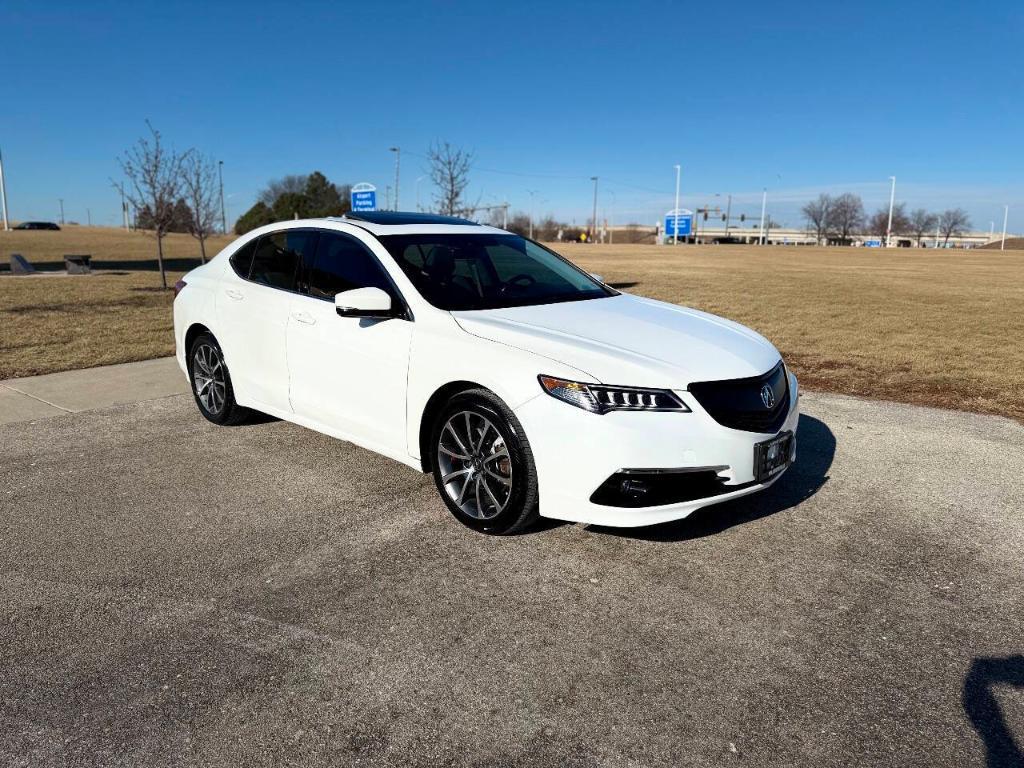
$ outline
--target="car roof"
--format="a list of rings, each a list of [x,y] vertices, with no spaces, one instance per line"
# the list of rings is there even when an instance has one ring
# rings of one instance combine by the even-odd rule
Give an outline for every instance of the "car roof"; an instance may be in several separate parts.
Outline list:
[[[482,225],[467,219],[437,214],[389,211],[376,211],[372,212],[349,212],[339,217],[327,217],[328,221],[343,223],[359,227],[377,236],[420,234],[512,234],[504,230],[486,225]]]
[[[480,226],[475,222],[464,218],[440,214],[417,212],[389,211],[350,211],[343,214],[342,218],[350,220],[383,225],[430,224],[465,225]]]

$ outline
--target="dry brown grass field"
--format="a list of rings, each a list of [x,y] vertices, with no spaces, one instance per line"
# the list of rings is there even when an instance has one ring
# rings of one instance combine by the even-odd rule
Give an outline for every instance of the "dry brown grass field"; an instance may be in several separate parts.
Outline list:
[[[560,252],[624,290],[721,314],[751,326],[774,341],[807,388],[1024,418],[1024,255],[1019,251],[954,251],[728,246],[592,246],[572,244],[557,247]],[[154,243],[148,236],[108,229],[71,228],[62,232],[0,232],[0,255],[5,263],[13,251],[34,262],[60,262],[63,253],[91,252],[101,268],[115,268],[86,277],[48,275],[29,277],[0,276],[0,378],[142,359],[173,353],[169,292],[158,291],[159,279],[152,266]],[[197,242],[186,236],[170,236],[166,248],[177,277],[198,254]],[[228,240],[214,242],[211,255]]]

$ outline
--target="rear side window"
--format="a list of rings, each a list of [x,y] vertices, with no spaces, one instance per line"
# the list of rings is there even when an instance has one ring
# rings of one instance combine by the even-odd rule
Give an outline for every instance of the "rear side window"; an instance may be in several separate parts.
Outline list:
[[[294,290],[298,269],[304,258],[309,258],[312,254],[316,241],[317,233],[306,230],[286,230],[265,236],[260,239],[256,248],[249,277],[252,281],[276,288],[287,290]]]
[[[336,294],[347,290],[368,287],[377,287],[393,295],[394,291],[386,274],[374,255],[358,240],[343,234],[325,232],[320,235],[315,258],[308,273],[308,292],[311,297],[333,300]]]
[[[236,274],[243,279],[248,279],[254,254],[258,240],[258,237],[240,248],[230,257],[229,261]]]

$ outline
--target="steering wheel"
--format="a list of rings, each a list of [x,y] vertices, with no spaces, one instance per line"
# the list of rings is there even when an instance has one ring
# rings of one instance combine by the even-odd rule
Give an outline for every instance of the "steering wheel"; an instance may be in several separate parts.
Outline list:
[[[523,288],[527,288],[537,283],[537,281],[532,275],[521,273],[511,277],[505,281],[499,291],[502,294],[514,285]]]

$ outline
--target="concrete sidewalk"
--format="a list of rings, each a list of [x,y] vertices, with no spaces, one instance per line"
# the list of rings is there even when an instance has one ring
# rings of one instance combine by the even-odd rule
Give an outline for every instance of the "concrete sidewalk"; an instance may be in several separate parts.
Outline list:
[[[157,399],[189,392],[189,386],[173,357],[157,359],[0,381],[0,424],[29,421],[116,405]]]

